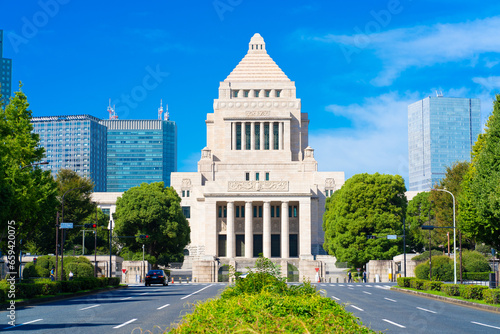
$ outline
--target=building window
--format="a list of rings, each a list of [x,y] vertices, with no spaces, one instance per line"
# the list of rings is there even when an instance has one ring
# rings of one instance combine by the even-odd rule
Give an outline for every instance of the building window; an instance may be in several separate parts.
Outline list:
[[[260,177],[259,172],[256,172],[255,175],[255,180],[258,181],[259,181],[259,175]]]
[[[254,90],[254,95],[255,97],[259,97],[259,95],[260,91],[258,90]]]
[[[276,90],[275,92],[275,96],[279,98],[281,94],[281,90]]]
[[[185,197],[185,192],[186,191],[182,190],[182,197]]]
[[[226,257],[227,236],[225,235],[220,235],[219,233],[218,240],[219,238],[218,249],[218,256],[221,257]]]
[[[182,209],[183,214],[185,217],[186,218],[190,218],[190,207],[188,206],[183,206]]]
[[[296,206],[289,206],[289,217],[293,217],[296,218],[298,213],[298,207]]]
[[[241,206],[241,217],[244,218],[245,216],[245,206]]]
[[[241,125],[242,127],[241,123],[237,123],[239,124],[236,124],[236,150],[241,150]]]
[[[259,218],[262,218],[262,206],[259,206]]]
[[[255,148],[256,150],[260,150],[260,125],[261,124],[257,123],[255,125]]]
[[[271,91],[269,90],[265,90],[265,97],[270,97],[270,95]]]
[[[249,90],[244,90],[244,97],[249,97]]]
[[[218,217],[221,218],[222,218],[222,206],[219,206],[218,209]]]
[[[249,124],[245,124],[245,140],[246,150],[250,150],[251,148],[251,125]]]
[[[280,216],[280,206],[276,206],[276,217],[279,218]]]
[[[256,218],[257,216],[257,206],[253,206],[253,217]]]
[[[275,216],[275,207],[273,206],[271,206],[271,217],[274,218]]]
[[[227,208],[228,207],[224,206],[223,209],[224,218],[228,217],[227,216]]]
[[[233,93],[233,97],[237,98],[238,96],[238,90],[233,90],[232,93]]]
[[[190,192],[188,189],[186,192],[186,197],[190,197]]]
[[[238,257],[244,257],[245,255],[245,235],[241,235],[237,234],[235,239],[236,247],[235,251],[236,253],[235,255]]]
[[[274,146],[274,150],[278,150],[279,148],[279,124],[275,123],[273,125]]]
[[[251,173],[247,172],[245,174],[245,180],[248,181],[250,180],[250,174]]]
[[[236,218],[239,218],[240,216],[240,208],[241,207],[237,206],[235,208],[235,214]]]
[[[265,175],[265,180],[268,181],[269,181],[269,177],[270,173],[268,172],[266,172]]]
[[[267,124],[264,124],[264,150],[269,150],[269,123],[265,123]]]

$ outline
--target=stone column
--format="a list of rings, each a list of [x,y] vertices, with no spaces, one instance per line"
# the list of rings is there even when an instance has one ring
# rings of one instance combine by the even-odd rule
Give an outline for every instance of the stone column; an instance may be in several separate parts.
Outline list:
[[[245,202],[245,258],[252,258],[253,256],[253,222],[252,218],[253,216],[252,207],[252,203],[251,201],[249,202]]]
[[[288,212],[289,208],[289,204],[287,201],[283,202],[282,201],[281,210],[281,257],[284,258],[289,258],[289,217]]]
[[[246,150],[246,124],[245,122],[241,122],[241,148],[242,150]]]
[[[270,150],[274,150],[274,122],[269,122],[269,148]]]
[[[279,150],[283,150],[283,122],[279,122],[278,140],[279,144]]]
[[[231,130],[232,136],[232,150],[236,150],[236,145],[237,139],[236,141],[237,135],[237,122],[232,122],[232,132]]]
[[[227,202],[227,232],[226,230],[227,236],[227,252],[226,256],[229,258],[234,258],[235,256],[235,243],[234,222],[234,202]]]
[[[267,258],[271,258],[271,220],[270,201],[264,201],[263,206],[263,256]]]
[[[264,127],[265,123],[264,122],[260,122],[260,150],[264,150]]]
[[[251,150],[255,150],[255,122],[251,122]]]

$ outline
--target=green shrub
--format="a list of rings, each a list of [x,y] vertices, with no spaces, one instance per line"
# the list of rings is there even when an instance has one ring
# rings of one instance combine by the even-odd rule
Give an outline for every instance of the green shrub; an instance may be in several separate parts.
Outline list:
[[[77,280],[73,280],[71,281],[60,281],[61,287],[61,292],[68,293],[72,293],[77,292],[81,290],[80,283],[81,282]]]
[[[397,280],[397,284],[401,287],[410,287],[410,283],[412,279],[415,279],[412,277],[398,277]]]
[[[423,285],[425,281],[426,280],[418,279],[414,279],[410,281],[410,287],[418,290],[422,290],[423,289]]]
[[[40,288],[41,295],[55,295],[60,292],[61,288],[61,286],[60,282],[52,281],[48,280],[46,281],[42,281],[34,283],[35,284],[40,286],[39,290]]]
[[[454,279],[453,263],[451,259],[447,256],[439,255],[441,256],[432,256],[432,280],[441,281],[450,281]],[[415,274],[417,278],[422,279],[429,279],[429,261],[419,264],[415,269]]]
[[[413,257],[412,260],[415,261],[428,261],[429,259],[429,251],[426,251],[421,254]],[[442,251],[434,250],[432,250],[432,257],[436,256],[440,256],[443,255]]]
[[[489,276],[490,272],[463,272],[463,278],[464,280],[481,281],[489,281]]]
[[[483,298],[483,290],[485,290],[489,288],[487,286],[471,285],[466,285],[465,287],[461,289],[460,294],[460,296],[466,299],[471,299],[482,300]]]
[[[465,272],[488,272],[492,270],[489,265],[488,260],[484,255],[477,251],[464,250],[462,253],[462,262],[463,268]]]
[[[169,333],[298,333],[376,333],[373,331],[360,325],[356,317],[345,311],[344,306],[338,304],[330,298],[322,297],[318,294],[313,294],[305,298],[301,295],[293,296],[282,295],[264,290],[260,293],[250,294],[212,299],[196,304],[193,312],[185,315],[181,323]]]
[[[416,266],[415,271],[415,275],[417,279],[429,279],[429,267],[428,262],[424,262],[426,263],[422,263]]]
[[[496,288],[498,289],[491,289],[483,290],[483,300],[488,303],[493,304],[500,304],[500,288]]]
[[[441,287],[444,283],[440,281],[425,281],[423,285],[423,290],[432,291],[441,291]]]
[[[461,285],[457,284],[443,284],[441,287],[441,291],[448,295],[449,296],[460,296]]]

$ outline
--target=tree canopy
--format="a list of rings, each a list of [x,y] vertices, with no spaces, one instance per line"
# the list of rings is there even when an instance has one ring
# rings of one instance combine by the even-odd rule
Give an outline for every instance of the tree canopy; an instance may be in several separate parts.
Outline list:
[[[473,153],[471,171],[466,176],[463,185],[464,191],[459,200],[461,207],[459,214],[462,230],[469,235],[476,238],[476,241],[480,241],[492,246],[497,249],[500,249],[500,94],[498,94],[493,104],[493,110],[488,120],[484,135],[480,136],[473,149]]]
[[[190,228],[180,206],[181,199],[172,187],[165,188],[163,182],[148,184],[144,183],[139,186],[131,188],[124,193],[117,201],[116,211],[113,216],[115,223],[114,236],[130,237],[135,235],[135,238],[119,238],[119,242],[123,244],[130,250],[134,252],[142,251],[142,245],[145,244],[145,253],[150,254],[148,258],[155,268],[159,265],[167,265],[171,258],[179,255],[190,241]],[[149,235],[147,239],[140,238],[139,235]]]
[[[352,266],[361,267],[370,260],[378,260],[389,259],[398,254],[403,249],[401,240],[388,240],[386,235],[402,235],[403,220],[407,203],[405,195],[406,190],[403,178],[398,175],[383,175],[377,174],[357,174],[347,180],[343,186],[327,199],[326,210],[323,219],[323,229],[325,233],[324,249],[331,255],[335,256],[338,261],[347,262]],[[369,235],[378,237],[373,239],[367,239]]]

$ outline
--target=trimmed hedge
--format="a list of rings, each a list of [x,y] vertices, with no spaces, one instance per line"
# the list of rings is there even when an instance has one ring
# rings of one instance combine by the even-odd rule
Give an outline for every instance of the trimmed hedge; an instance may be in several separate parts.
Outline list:
[[[485,302],[492,304],[500,304],[500,288],[496,288],[498,289],[493,289],[483,290],[483,298]]]
[[[410,287],[410,282],[415,278],[411,277],[398,277],[397,280],[397,284],[401,287]]]
[[[463,274],[463,278],[464,280],[481,281],[489,281],[489,276],[490,272],[464,272]]]
[[[483,291],[490,288],[488,286],[470,285],[466,285],[466,286],[462,288],[460,292],[460,296],[467,299],[471,299],[482,300],[483,298]]]
[[[443,284],[441,287],[441,291],[445,293],[450,296],[460,296],[460,290],[461,285],[457,284]]]
[[[423,290],[436,291],[441,291],[441,287],[444,283],[440,281],[425,281],[423,285]]]
[[[410,281],[410,287],[419,290],[423,290],[423,285],[425,281],[426,280],[420,279],[414,279]]]

